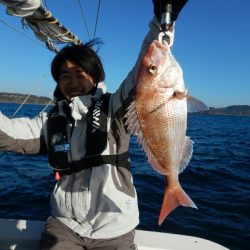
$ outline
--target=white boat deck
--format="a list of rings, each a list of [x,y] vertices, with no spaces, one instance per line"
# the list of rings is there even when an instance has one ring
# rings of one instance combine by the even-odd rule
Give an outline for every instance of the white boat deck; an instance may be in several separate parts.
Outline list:
[[[139,250],[175,250],[173,249],[182,250],[225,250],[228,249],[218,244],[211,241],[196,237],[181,235],[148,231],[136,230],[136,237],[135,241],[137,245]],[[0,219],[0,250],[38,250],[38,244],[40,236],[41,231],[44,225],[44,222],[40,221],[12,220],[13,219]]]

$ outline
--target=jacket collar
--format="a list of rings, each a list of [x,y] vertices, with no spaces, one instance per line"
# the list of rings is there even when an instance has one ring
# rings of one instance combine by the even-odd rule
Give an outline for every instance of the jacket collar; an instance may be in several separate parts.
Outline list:
[[[72,98],[71,102],[69,102],[69,106],[71,110],[71,114],[75,121],[78,120],[80,120],[87,115],[88,109],[91,106],[92,102],[99,98],[105,93],[106,93],[106,84],[105,86],[104,82],[100,82],[99,84],[98,82],[98,87],[94,93],[87,95],[79,96]],[[60,101],[64,99],[65,98],[61,99],[62,96],[58,88],[55,89],[54,95],[58,95],[59,98],[57,100],[57,96],[55,96],[56,101]]]

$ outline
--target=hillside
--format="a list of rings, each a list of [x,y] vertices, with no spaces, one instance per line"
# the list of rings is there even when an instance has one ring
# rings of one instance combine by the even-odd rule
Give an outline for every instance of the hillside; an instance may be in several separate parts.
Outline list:
[[[28,94],[12,93],[0,92],[0,102],[7,103],[21,103],[27,98]],[[46,97],[39,96],[33,95],[31,95],[25,103],[30,104],[42,104],[47,105],[51,100],[50,98]]]
[[[204,114],[221,115],[235,115],[246,116],[250,116],[250,106],[248,105],[234,105],[230,106],[222,108],[209,108],[209,110],[200,113]]]

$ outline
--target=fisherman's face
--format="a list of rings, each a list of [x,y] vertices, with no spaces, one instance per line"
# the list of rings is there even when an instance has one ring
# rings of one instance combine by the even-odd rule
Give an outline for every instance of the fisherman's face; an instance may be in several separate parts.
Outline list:
[[[66,60],[62,65],[60,70],[59,81],[59,88],[62,94],[69,100],[73,97],[90,94],[90,92],[96,85],[93,81],[92,77],[86,73],[85,73],[81,67],[74,63],[70,61]]]

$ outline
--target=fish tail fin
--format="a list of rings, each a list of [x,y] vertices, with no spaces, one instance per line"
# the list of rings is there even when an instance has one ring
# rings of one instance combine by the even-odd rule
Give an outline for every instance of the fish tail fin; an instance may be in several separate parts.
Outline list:
[[[197,209],[196,205],[194,203],[191,199],[185,192],[181,187],[179,184],[178,186],[172,189],[166,188],[165,190],[164,197],[161,210],[160,213],[158,223],[159,227],[163,222],[164,220],[168,215],[170,213],[176,208],[181,205],[182,206],[195,208]]]

